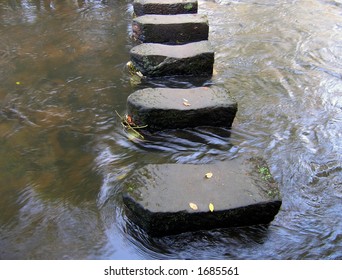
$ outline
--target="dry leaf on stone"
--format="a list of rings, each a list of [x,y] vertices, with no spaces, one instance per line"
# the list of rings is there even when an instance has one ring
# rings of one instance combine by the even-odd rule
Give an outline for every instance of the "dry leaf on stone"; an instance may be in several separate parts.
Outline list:
[[[205,174],[205,178],[209,179],[212,178],[213,174],[212,172],[209,172]]]
[[[194,203],[189,202],[191,203],[189,203],[190,208],[194,210],[198,210],[198,206]]]
[[[191,105],[187,99],[183,98],[183,105],[186,106],[190,106]]]
[[[213,203],[209,203],[209,208],[210,212],[213,212],[214,211],[214,207]]]

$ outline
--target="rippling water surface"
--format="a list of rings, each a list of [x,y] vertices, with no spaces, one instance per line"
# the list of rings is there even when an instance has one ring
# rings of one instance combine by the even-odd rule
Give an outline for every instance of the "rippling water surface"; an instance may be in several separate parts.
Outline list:
[[[229,89],[240,105],[232,130],[203,128],[164,132],[150,136],[148,141],[136,143],[130,141],[123,131],[116,113],[125,114],[127,96],[139,87],[150,86],[193,87],[200,81],[156,80],[139,85],[133,84],[125,68],[132,43],[129,36],[132,13],[131,1],[61,0],[0,0],[0,259],[324,259],[342,259],[342,19],[342,2],[329,0],[280,1],[274,0],[199,1],[199,13],[208,15],[210,26],[210,39],[215,51],[215,75],[206,85],[215,84]],[[121,198],[121,182],[137,168],[149,163],[204,163],[256,153],[262,154],[266,159],[282,193],[283,203],[280,212],[268,227],[259,226],[191,233],[161,238],[151,238],[128,221],[123,210]]]

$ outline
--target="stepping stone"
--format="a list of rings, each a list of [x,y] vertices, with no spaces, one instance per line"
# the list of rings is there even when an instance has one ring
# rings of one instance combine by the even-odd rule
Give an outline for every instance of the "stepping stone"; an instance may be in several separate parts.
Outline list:
[[[203,87],[187,89],[163,88],[148,88],[136,91],[128,97],[127,102],[128,114],[136,125],[140,126],[147,125],[147,130],[157,130],[179,128],[185,128],[202,126],[225,127],[231,127],[237,111],[237,104],[228,91],[222,88],[213,86],[215,87]]]
[[[208,39],[209,29],[208,21],[206,15],[190,14],[185,14],[181,15],[146,15],[135,18],[132,25],[133,37],[137,40],[144,43],[160,43],[174,45],[182,44],[206,40]]]
[[[214,52],[208,40],[199,42],[191,43],[183,45],[176,45],[174,46],[159,44],[148,43],[139,45],[134,47],[130,50],[130,54],[131,60],[135,68],[145,76],[153,77],[182,75],[203,76],[211,76],[213,71],[214,57]]]
[[[135,0],[133,3],[134,13],[139,16],[146,14],[180,14],[197,13],[198,9],[198,0]]]
[[[269,173],[266,163],[261,158],[252,158],[248,159],[238,159],[210,164],[195,165],[187,164],[150,164],[135,171],[132,176],[124,181],[124,190],[123,199],[128,217],[152,236],[160,236],[176,234],[189,231],[207,230],[217,228],[238,227],[259,224],[269,224],[278,212],[281,205],[281,200],[278,186]]]

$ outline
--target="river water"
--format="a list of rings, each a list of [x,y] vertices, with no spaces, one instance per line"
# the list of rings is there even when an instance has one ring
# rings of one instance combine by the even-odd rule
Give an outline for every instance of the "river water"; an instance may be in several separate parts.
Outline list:
[[[152,136],[149,141],[136,143],[128,139],[115,112],[125,114],[127,96],[139,88],[148,86],[166,86],[189,87],[199,84],[194,80],[182,81],[171,79],[149,81],[139,86],[131,80],[125,66],[132,43],[130,37],[132,13],[131,1],[61,0],[0,0],[0,259],[342,259],[342,2],[330,0],[235,0],[199,1],[199,13],[208,15],[210,26],[210,40],[215,51],[215,75],[203,84],[214,84],[229,89],[238,102],[239,110],[231,131],[202,129],[167,131]],[[252,154],[262,155],[266,160],[282,194],[283,202],[280,212],[269,226],[258,226],[189,233],[161,238],[150,238],[126,218],[121,199],[122,181],[136,169],[149,163],[204,163]]]

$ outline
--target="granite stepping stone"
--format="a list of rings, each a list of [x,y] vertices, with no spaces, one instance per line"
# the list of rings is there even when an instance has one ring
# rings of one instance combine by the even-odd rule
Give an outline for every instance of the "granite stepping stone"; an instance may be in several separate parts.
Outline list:
[[[214,61],[214,52],[209,42],[210,41],[199,41],[201,42],[190,43],[182,45],[173,45],[175,46],[161,44],[149,43],[141,44],[132,48],[130,51],[130,57],[134,67],[144,75],[149,77],[172,76],[177,76],[181,75],[186,76],[212,76]]]
[[[177,234],[184,232],[261,224],[269,224],[278,212],[281,205],[281,199],[278,186],[269,173],[267,165],[261,158],[240,158],[232,160],[209,164],[194,165],[190,164],[150,164],[135,171],[132,176],[124,181],[124,190],[123,199],[127,215],[131,220],[146,231],[150,236],[161,236]]]
[[[127,104],[127,108],[128,114],[136,125],[141,126],[147,125],[147,130],[158,130],[178,128],[186,128],[202,126],[225,127],[231,127],[237,111],[237,104],[226,89],[214,86],[212,87],[202,87],[186,89],[166,88],[147,88],[134,92],[128,97]]]
[[[198,0],[135,0],[133,3],[134,13],[138,16],[146,14],[180,14],[197,13],[198,9]]]
[[[146,15],[135,18],[132,25],[133,37],[137,40],[144,43],[158,43],[174,45],[182,44],[199,41],[208,40],[209,29],[208,20],[206,15],[190,14],[184,14],[180,15]]]

